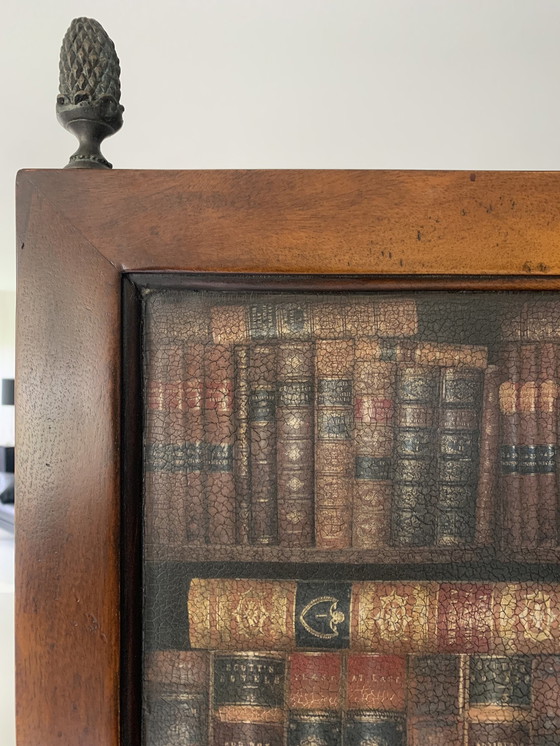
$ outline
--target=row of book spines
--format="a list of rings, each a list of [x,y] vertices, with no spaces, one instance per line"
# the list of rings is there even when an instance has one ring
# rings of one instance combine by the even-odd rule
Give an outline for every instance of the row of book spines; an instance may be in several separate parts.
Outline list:
[[[416,744],[418,734],[442,737],[457,734],[449,744],[469,742],[461,740],[467,733],[500,732],[504,735],[513,727],[537,734],[557,724],[560,718],[560,656],[512,656],[508,657],[449,655],[403,657],[369,654],[293,653],[287,656],[277,653],[192,653],[166,651],[152,654],[147,670],[148,696],[187,703],[183,716],[198,721],[201,731],[205,730],[205,711],[212,711],[214,743],[222,743],[225,733],[272,729],[280,744],[285,727],[288,744],[300,744],[308,737],[330,734],[337,744],[358,732],[363,736],[391,736],[390,744],[406,744],[405,735],[409,731],[409,743]]]
[[[548,583],[486,583],[387,581],[337,582],[290,581],[208,578],[194,578],[190,581],[186,606],[189,646],[194,649],[276,649],[280,650],[309,649],[342,649],[390,654],[428,653],[505,654],[560,654],[560,585]]]
[[[558,439],[558,423],[560,347],[553,343],[525,344],[507,343],[501,349],[501,382],[499,392],[501,440],[500,451],[500,465],[502,489],[501,511],[503,516],[503,542],[518,547],[555,546],[558,542],[558,519],[559,495],[557,471]]]
[[[232,404],[233,368],[232,356],[224,347],[214,348],[213,359],[222,363],[213,374],[221,374],[220,384],[206,384],[211,396],[205,396],[201,374],[190,379],[190,406],[200,412],[203,399],[210,401],[206,408],[220,414],[214,416],[213,431],[232,440],[236,420],[235,467],[232,443],[151,444],[147,453],[147,470],[165,469],[175,471],[219,473],[218,489],[211,490],[220,504],[210,512],[222,518],[218,530],[210,530],[211,543],[236,543],[250,543],[278,543],[295,546],[312,546],[315,532],[317,546],[333,547],[434,543],[424,527],[431,523],[423,520],[422,536],[407,537],[404,532],[410,512],[425,515],[428,505],[411,506],[410,502],[420,492],[409,483],[424,483],[432,477],[432,462],[418,448],[432,443],[433,434],[426,438],[426,429],[437,425],[435,401],[426,405],[426,392],[432,399],[438,395],[440,369],[402,368],[411,374],[398,377],[396,395],[402,397],[395,418],[391,387],[395,385],[394,364],[356,360],[355,396],[352,392],[353,342],[336,342],[317,345],[316,451],[313,445],[314,424],[313,359],[311,346],[304,344],[282,345],[276,350],[267,345],[254,345],[250,360],[248,348],[235,348],[237,403]],[[442,543],[473,542],[476,478],[477,403],[472,394],[482,378],[477,370],[443,369],[442,388],[443,407],[439,428],[448,433],[440,438],[443,461],[439,465],[444,528]],[[388,423],[394,419],[402,437],[397,437],[395,504],[399,506],[399,493],[403,492],[404,505],[403,516],[395,512],[391,543],[385,529],[390,503],[382,484],[364,484],[361,480],[378,482],[389,477],[391,460],[358,453],[355,458],[356,514],[352,521],[351,491],[353,454],[351,442],[353,409],[355,420],[356,448],[386,451],[393,448]],[[191,513],[203,527],[203,489],[199,480],[190,476]],[[163,406],[161,397],[147,395],[155,408]],[[316,458],[316,495],[312,478],[314,454]],[[200,413],[194,427],[200,436]],[[252,531],[246,524],[252,511]],[[200,392],[191,393],[197,380]],[[385,516],[379,511],[380,497],[383,504]],[[479,514],[488,523],[487,510]],[[179,430],[172,422],[171,432]],[[278,437],[275,441],[277,417]]]
[[[351,303],[318,301],[306,303],[276,301],[229,305],[193,302],[175,305],[174,313],[168,314],[157,307],[158,302],[155,298],[147,314],[147,336],[161,338],[167,336],[204,343],[212,341],[218,344],[242,344],[250,341],[332,339],[364,337],[410,337],[418,332],[417,306],[415,300],[358,300]]]

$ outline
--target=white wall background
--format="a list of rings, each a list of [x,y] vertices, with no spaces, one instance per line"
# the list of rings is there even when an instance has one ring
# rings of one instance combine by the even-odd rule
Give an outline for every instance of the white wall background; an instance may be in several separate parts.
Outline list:
[[[75,148],[74,139],[56,123],[54,109],[57,90],[59,46],[71,18],[82,15],[98,18],[114,41],[121,59],[125,126],[103,149],[117,168],[279,168],[560,169],[560,2],[556,0],[157,0],[83,0],[52,0],[4,0],[0,33],[0,68],[3,73],[3,104],[0,119],[0,375],[9,375],[13,365],[13,319],[15,273],[13,184],[17,168],[59,168]],[[2,725],[2,743],[7,744],[10,724]],[[4,666],[0,675],[11,676]]]

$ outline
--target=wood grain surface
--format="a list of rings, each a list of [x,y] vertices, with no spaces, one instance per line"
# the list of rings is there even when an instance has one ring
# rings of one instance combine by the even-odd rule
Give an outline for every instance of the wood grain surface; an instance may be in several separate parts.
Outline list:
[[[560,173],[512,172],[329,171],[131,171],[96,172],[72,171],[24,171],[19,177],[29,181],[120,270],[168,270],[240,272],[403,275],[410,274],[560,275]]]

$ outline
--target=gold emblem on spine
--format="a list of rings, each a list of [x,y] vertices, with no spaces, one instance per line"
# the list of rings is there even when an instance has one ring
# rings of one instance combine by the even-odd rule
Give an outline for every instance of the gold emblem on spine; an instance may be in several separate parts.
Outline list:
[[[339,633],[338,626],[345,621],[345,615],[341,610],[337,608],[338,601],[335,597],[327,596],[323,596],[313,600],[306,605],[299,616],[299,621],[307,632],[313,636],[318,638],[327,640],[336,638]],[[315,619],[327,619],[330,632],[323,632],[314,628],[308,622],[306,618],[310,611],[316,607],[325,604],[330,604],[324,613],[315,613]]]

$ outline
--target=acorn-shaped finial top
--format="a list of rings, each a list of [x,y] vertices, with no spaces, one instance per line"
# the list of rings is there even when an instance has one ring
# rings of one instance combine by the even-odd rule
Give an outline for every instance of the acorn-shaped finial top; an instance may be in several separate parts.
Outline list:
[[[120,63],[113,43],[103,28],[96,20],[82,17],[73,20],[63,40],[60,57],[59,94],[57,98],[57,116],[62,125],[74,133],[80,141],[80,148],[71,158],[67,167],[107,168],[112,166],[100,154],[99,145],[104,138],[115,133],[122,125],[122,113],[124,108],[120,103]]]

